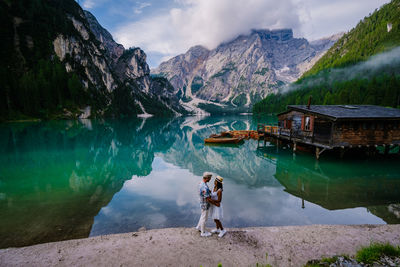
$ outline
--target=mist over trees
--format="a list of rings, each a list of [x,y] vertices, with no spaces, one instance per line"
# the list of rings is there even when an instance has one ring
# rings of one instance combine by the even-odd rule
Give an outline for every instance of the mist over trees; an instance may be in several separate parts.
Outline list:
[[[312,103],[321,105],[344,104],[369,104],[400,108],[400,0],[394,0],[363,19],[356,27],[339,39],[317,63],[296,82],[280,89],[280,93],[270,95],[253,106],[253,113],[272,113],[284,111],[287,105],[305,105],[311,95],[313,98]]]
[[[400,75],[395,73],[389,74],[383,74],[374,76],[370,78],[359,78],[346,81],[341,81],[330,83],[322,83],[310,87],[304,86],[284,94],[272,94],[254,105],[253,112],[258,113],[266,112],[271,113],[281,112],[285,110],[287,105],[306,105],[309,98],[312,95],[312,104],[318,105],[357,104],[363,104],[380,105],[390,107],[395,107],[400,108]],[[329,75],[327,72],[323,75]]]
[[[375,11],[367,17],[363,18],[358,25],[347,33],[334,44],[328,51],[310,70],[303,74],[302,78],[316,74],[320,71],[332,68],[341,68],[353,65],[361,61],[366,61],[373,55],[381,53],[392,49],[400,45],[400,0],[392,0],[390,3],[383,5],[380,9]]]

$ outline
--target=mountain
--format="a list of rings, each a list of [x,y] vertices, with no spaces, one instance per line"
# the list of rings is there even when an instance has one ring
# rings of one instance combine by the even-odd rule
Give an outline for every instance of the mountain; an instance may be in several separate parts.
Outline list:
[[[139,48],[126,49],[114,41],[110,33],[101,26],[93,15],[84,10],[73,0],[56,0],[52,1],[40,0],[30,1],[26,0],[10,1],[2,0],[0,4],[0,11],[2,26],[0,32],[2,40],[0,47],[0,81],[2,85],[0,89],[0,119],[43,118],[62,118],[118,116],[134,116],[138,114],[174,115],[186,112],[179,104],[179,100],[171,91],[172,87],[167,80],[159,77],[152,80],[144,51]]]
[[[175,88],[175,93],[182,99],[183,105],[198,112],[200,108],[210,111],[213,103],[215,109],[222,108],[224,112],[232,108],[237,111],[249,109],[253,104],[269,94],[277,91],[280,86],[294,81],[310,68],[317,59],[337,40],[339,36],[334,36],[311,43],[303,38],[294,38],[291,28],[281,30],[253,30],[249,35],[242,35],[231,41],[221,44],[213,50],[209,50],[201,46],[192,47],[184,54],[179,55],[165,62],[161,63],[159,67],[151,72],[155,75],[167,78]]]
[[[297,81],[284,88],[280,93],[270,95],[254,105],[253,112],[257,113],[264,112],[270,113],[284,111],[287,105],[294,104],[306,104],[311,95],[313,104],[366,104],[387,106],[400,108],[400,0],[393,0],[359,22],[357,26],[340,38],[316,64]]]

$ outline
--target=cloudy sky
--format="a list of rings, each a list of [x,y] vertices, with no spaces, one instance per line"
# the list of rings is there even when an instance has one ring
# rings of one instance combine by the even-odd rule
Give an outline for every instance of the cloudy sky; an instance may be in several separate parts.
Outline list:
[[[116,41],[127,47],[141,47],[147,54],[150,67],[156,67],[162,61],[179,54],[186,52],[191,46],[200,45],[212,49],[222,42],[230,40],[241,34],[249,33],[251,29],[269,29],[292,28],[296,37],[306,37],[309,41],[352,29],[363,18],[390,0],[245,0],[79,0],[81,6],[95,15],[102,26],[109,30]]]

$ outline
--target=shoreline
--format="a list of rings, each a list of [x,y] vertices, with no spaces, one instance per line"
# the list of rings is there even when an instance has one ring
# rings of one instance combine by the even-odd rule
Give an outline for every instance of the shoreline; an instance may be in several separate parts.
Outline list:
[[[41,244],[25,247],[0,249],[0,266],[145,266],[216,266],[220,263],[224,266],[254,266],[258,264],[270,264],[274,266],[302,266],[309,260],[343,254],[352,256],[363,246],[368,246],[371,242],[388,243],[400,246],[400,224],[398,225],[320,225],[265,227],[233,228],[227,228],[228,232],[223,238],[219,238],[215,235],[204,238],[193,228],[166,228],[119,234],[107,235]]]

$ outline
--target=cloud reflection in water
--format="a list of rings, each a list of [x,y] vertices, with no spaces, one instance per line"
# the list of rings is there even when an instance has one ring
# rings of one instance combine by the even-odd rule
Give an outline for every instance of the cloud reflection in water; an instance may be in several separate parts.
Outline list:
[[[121,191],[116,194],[108,205],[103,207],[95,218],[90,236],[102,234],[135,231],[144,226],[148,229],[171,227],[192,227],[196,224],[200,214],[197,193],[197,186],[202,177],[193,175],[190,171],[166,162],[160,157],[155,157],[152,167],[152,172],[145,177],[132,176],[132,180],[126,181]],[[356,208],[332,211],[327,210],[315,204],[305,201],[305,209],[302,208],[302,200],[284,191],[284,186],[263,186],[251,189],[248,185],[239,183],[225,176],[223,197],[224,213],[224,225],[228,227],[274,226],[285,225],[328,224],[355,224],[359,223],[378,224],[385,223],[381,219],[366,211],[366,208]],[[209,219],[208,225],[212,226],[213,222]],[[211,189],[213,185],[213,179],[209,184]]]

